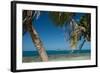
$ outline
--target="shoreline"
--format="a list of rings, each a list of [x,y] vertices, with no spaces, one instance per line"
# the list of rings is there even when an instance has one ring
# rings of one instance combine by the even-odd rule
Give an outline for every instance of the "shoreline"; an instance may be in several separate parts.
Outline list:
[[[84,53],[82,54],[70,54],[68,55],[64,54],[52,55],[48,55],[49,61],[65,61],[78,60],[87,60],[91,59],[91,57],[90,53]],[[38,56],[32,56],[34,57],[30,56],[28,57],[23,57],[22,60],[23,58],[22,62],[24,63],[37,62],[42,62]]]

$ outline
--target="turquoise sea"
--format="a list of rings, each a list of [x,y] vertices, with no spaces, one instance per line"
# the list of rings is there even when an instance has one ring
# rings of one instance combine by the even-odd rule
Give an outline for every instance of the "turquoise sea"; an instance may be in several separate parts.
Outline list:
[[[48,55],[57,55],[64,54],[62,55],[67,54],[75,54],[79,53],[77,54],[87,53],[91,53],[91,50],[76,50],[73,52],[70,51],[72,50],[66,50],[68,51],[64,50],[58,51],[53,50],[50,50],[46,51]],[[23,57],[25,57],[38,56],[39,55],[37,51],[23,51]]]

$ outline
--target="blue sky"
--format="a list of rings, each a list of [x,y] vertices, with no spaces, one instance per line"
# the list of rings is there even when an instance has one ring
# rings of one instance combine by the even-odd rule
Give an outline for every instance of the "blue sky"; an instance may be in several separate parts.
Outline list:
[[[61,28],[56,27],[49,17],[48,14],[48,12],[41,12],[41,14],[38,19],[33,22],[33,25],[36,30],[37,31],[39,36],[40,36],[41,41],[42,41],[44,46],[46,50],[66,50],[70,49],[69,42],[68,40],[67,44],[64,39],[64,34],[62,30],[61,29]],[[29,32],[27,32],[23,37],[23,43],[22,41],[23,45],[23,51],[31,51],[36,50],[36,49],[33,43],[29,34]],[[83,47],[82,49],[90,49],[90,43],[88,42],[86,42]],[[79,20],[81,15],[83,15],[81,13],[77,13],[76,17],[74,18],[77,20]],[[82,40],[78,42],[80,42],[80,43],[84,40]]]

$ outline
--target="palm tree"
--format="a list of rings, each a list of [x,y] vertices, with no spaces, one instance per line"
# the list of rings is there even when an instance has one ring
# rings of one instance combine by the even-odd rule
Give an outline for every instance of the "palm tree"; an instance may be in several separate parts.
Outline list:
[[[85,15],[81,17],[79,25],[80,26],[84,27],[86,31],[82,33],[82,34],[81,38],[83,36],[84,39],[82,43],[79,47],[80,51],[86,41],[91,41],[91,15],[89,14],[85,14]]]
[[[67,29],[65,28],[67,24],[71,21],[71,19],[74,14],[75,13],[63,12],[50,12],[49,15],[51,19],[57,27],[61,28],[64,32],[64,36],[66,43],[68,40],[67,35],[68,37],[67,32],[69,32],[65,30]],[[70,35],[70,34],[69,33],[69,35]]]
[[[75,31],[74,29],[75,29],[76,24],[73,23],[73,19],[74,21],[73,17],[75,14],[76,13],[66,12],[50,12],[50,16],[53,21],[57,27],[60,27],[64,32],[64,37],[66,42],[68,42],[69,38],[68,40],[68,34],[67,33],[69,32],[69,36],[71,43],[71,47],[73,51],[73,48],[77,47],[75,46],[77,42],[77,34],[74,33],[76,32],[72,32],[72,30]],[[71,29],[70,33],[69,31],[70,30],[66,31],[66,27],[69,26],[67,27]]]
[[[39,36],[38,35],[38,34],[35,29],[32,25],[32,21],[34,20],[36,16],[36,12],[31,10],[23,10],[23,34],[27,31],[28,31],[32,39],[33,43],[34,43],[36,48],[37,48],[39,54],[42,61],[48,61],[48,57],[44,48],[41,40]]]
[[[86,21],[89,21],[85,19],[88,17],[82,17],[82,19],[80,21],[80,25],[77,23],[73,17],[75,16],[75,13],[67,12],[50,12],[50,16],[53,21],[57,27],[59,27],[63,29],[64,31],[64,36],[66,41],[68,41],[67,36],[69,35],[66,35],[68,31],[66,31],[66,25],[69,27],[67,28],[71,28],[71,32],[69,34],[70,38],[69,36],[70,40],[69,38],[70,41],[70,45],[72,49],[72,52],[75,48],[76,50],[77,43],[79,39],[79,38],[83,36],[82,34],[86,35],[85,34],[86,31],[87,33],[87,30],[85,29],[88,29],[83,26],[83,23],[86,23]],[[82,48],[82,45],[84,44],[81,44],[80,48]],[[84,40],[83,42],[85,42]],[[84,22],[83,21],[84,19]]]
[[[75,48],[77,46],[77,42],[80,40],[81,40],[82,37],[83,41],[79,46],[79,50],[81,50],[83,46],[86,41],[90,41],[91,39],[91,25],[90,21],[91,23],[90,19],[90,17],[91,19],[90,14],[84,14],[81,18],[76,28],[72,33],[71,38],[71,43],[72,41],[71,46],[73,46]]]

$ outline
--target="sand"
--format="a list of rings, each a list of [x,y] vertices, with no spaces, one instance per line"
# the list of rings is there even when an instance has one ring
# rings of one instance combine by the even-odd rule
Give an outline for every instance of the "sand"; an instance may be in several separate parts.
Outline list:
[[[89,53],[84,53],[86,54],[82,53],[84,54],[71,54],[67,55],[63,54],[57,55],[49,55],[48,58],[49,56],[49,61],[64,61],[77,60],[87,60],[91,59],[91,57]],[[36,62],[41,62],[41,59],[37,56],[32,56],[30,57],[23,57],[23,63]]]

